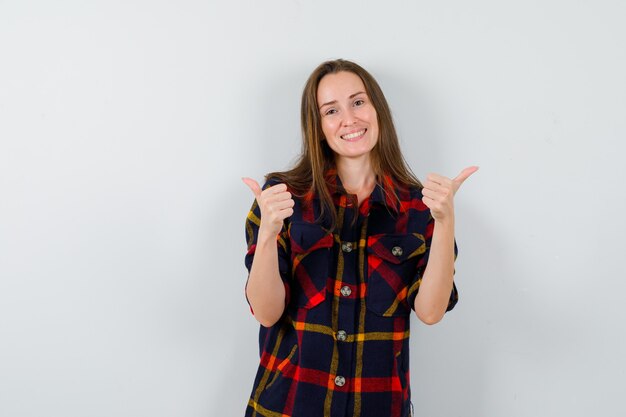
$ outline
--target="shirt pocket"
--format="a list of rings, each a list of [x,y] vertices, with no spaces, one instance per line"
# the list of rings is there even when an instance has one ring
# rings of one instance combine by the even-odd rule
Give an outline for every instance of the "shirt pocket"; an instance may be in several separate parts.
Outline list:
[[[289,235],[291,247],[292,273],[294,280],[291,291],[291,300],[296,306],[309,309],[315,307],[325,300],[327,282],[329,274],[330,260],[332,254],[331,250],[334,240],[332,233],[320,226],[312,223],[298,222],[292,222],[289,229]]]
[[[410,287],[416,283],[417,277],[417,263],[426,250],[425,240],[422,235],[415,233],[410,234],[385,234],[369,236],[367,240],[367,279],[366,306],[368,310],[385,317],[409,315],[411,308],[407,298]]]

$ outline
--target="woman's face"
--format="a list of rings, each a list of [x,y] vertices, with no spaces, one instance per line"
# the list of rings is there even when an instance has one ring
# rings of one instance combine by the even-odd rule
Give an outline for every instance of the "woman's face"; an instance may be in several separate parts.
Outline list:
[[[376,111],[367,94],[363,83],[359,76],[351,72],[342,71],[334,74],[327,74],[319,82],[317,93],[322,129],[328,144],[338,157],[355,158],[367,156],[377,143],[378,137],[378,127]]]

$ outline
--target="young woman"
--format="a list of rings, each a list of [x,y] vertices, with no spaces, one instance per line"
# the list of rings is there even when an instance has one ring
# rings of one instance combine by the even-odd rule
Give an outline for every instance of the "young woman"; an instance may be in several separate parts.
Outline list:
[[[465,179],[479,168],[466,168],[454,179],[430,173],[423,185],[414,176],[402,156],[388,105],[379,85],[365,69],[350,61],[336,60],[323,63],[313,71],[304,88],[301,106],[303,140],[302,153],[294,169],[268,174],[263,188],[250,178],[243,179],[256,197],[246,221],[248,250],[245,261],[249,274],[245,293],[254,316],[260,323],[260,363],[245,416],[285,417],[398,417],[411,415],[409,372],[409,329],[411,308],[423,323],[435,324],[456,304],[458,297],[453,278],[455,253],[453,196]]]

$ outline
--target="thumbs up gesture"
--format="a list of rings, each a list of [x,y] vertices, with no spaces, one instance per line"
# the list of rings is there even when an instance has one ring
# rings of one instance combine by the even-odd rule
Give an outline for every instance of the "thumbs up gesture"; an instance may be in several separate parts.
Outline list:
[[[423,196],[422,200],[427,207],[431,210],[431,214],[436,221],[442,221],[449,220],[454,218],[454,214],[453,197],[465,180],[471,175],[478,170],[478,166],[472,166],[464,169],[453,179],[448,178],[441,175],[432,173],[427,175],[426,181],[424,182],[422,192]]]
[[[250,178],[245,177],[241,179],[251,190],[261,210],[261,224],[259,229],[259,233],[274,238],[279,234],[282,228],[284,219],[293,214],[293,207],[295,203],[291,194],[287,190],[287,185],[283,183],[274,185],[263,190],[255,180]]]

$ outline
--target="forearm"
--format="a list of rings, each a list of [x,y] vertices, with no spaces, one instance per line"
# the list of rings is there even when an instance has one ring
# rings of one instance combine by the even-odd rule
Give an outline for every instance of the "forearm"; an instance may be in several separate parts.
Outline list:
[[[414,306],[418,318],[427,324],[434,324],[441,320],[446,311],[453,286],[454,266],[454,218],[444,222],[435,221],[428,262],[422,278],[418,293],[415,299]]]
[[[276,323],[283,313],[285,306],[285,287],[279,272],[276,236],[266,236],[259,232],[254,256],[246,288],[246,293],[256,319],[264,326],[269,327]]]

